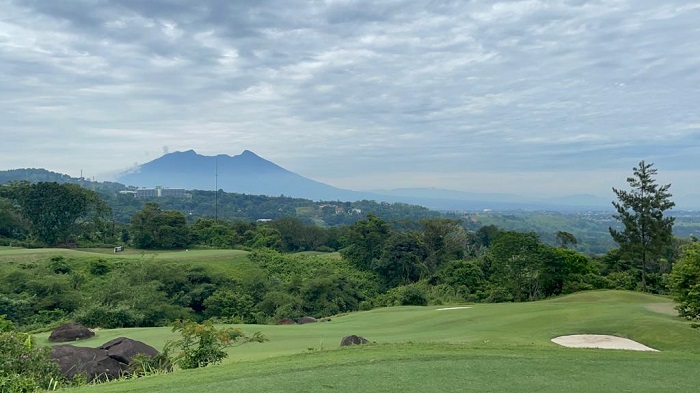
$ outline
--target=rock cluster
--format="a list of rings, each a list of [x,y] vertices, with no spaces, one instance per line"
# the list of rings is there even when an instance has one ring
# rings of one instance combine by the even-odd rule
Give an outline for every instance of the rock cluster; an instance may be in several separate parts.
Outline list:
[[[97,348],[82,347],[66,344],[54,346],[52,350],[52,359],[57,362],[62,372],[67,378],[72,379],[79,375],[83,375],[89,382],[97,380],[101,381],[115,379],[129,374],[129,367],[137,353],[152,357],[159,353],[156,349],[142,342],[123,337],[119,337],[104,344]]]

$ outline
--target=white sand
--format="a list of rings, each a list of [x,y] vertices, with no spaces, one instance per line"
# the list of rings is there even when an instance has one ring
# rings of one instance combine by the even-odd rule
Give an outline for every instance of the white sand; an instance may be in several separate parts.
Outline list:
[[[464,309],[469,309],[473,307],[465,306],[460,306],[458,307],[450,307],[437,309],[437,311],[453,310]]]
[[[590,348],[613,349],[644,351],[659,351],[632,340],[620,337],[605,335],[598,335],[582,334],[580,335],[576,335],[562,336],[554,338],[550,341],[560,345],[573,348]]]

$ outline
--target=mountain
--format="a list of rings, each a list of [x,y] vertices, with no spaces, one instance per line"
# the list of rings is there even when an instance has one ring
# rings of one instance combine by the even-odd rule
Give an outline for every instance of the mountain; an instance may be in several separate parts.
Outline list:
[[[206,156],[198,154],[192,150],[181,152],[173,152],[140,166],[137,170],[123,174],[117,178],[118,182],[132,186],[152,188],[158,186],[173,188],[208,190],[220,189],[229,192],[274,196],[282,195],[313,200],[345,200],[350,201],[364,199],[362,193],[341,189],[303,177],[262,158],[249,150],[245,150],[242,154],[234,156],[222,154],[215,156]]]
[[[152,188],[158,186],[173,188],[208,190],[220,189],[228,192],[274,196],[282,195],[313,200],[335,200],[348,201],[371,200],[395,203],[404,203],[420,205],[431,209],[453,211],[490,209],[495,210],[555,210],[564,211],[609,208],[609,200],[604,206],[595,196],[581,195],[561,198],[541,199],[523,197],[515,194],[495,193],[475,193],[433,188],[406,188],[390,190],[355,191],[338,188],[312,180],[292,172],[247,150],[239,155],[233,156],[222,154],[215,156],[206,156],[198,154],[192,150],[181,152],[173,152],[140,166],[137,170],[122,175],[117,178],[118,182],[131,186]]]

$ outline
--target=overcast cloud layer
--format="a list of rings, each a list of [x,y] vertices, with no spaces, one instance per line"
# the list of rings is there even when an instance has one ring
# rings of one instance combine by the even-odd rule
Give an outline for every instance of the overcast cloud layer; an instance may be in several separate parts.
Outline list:
[[[340,187],[358,189],[430,186],[470,191],[493,191],[559,195],[582,192],[609,196],[611,186],[622,187],[633,166],[643,159],[657,164],[661,181],[670,181],[675,194],[700,193],[700,4],[695,1],[644,0],[492,1],[296,1],[284,0],[244,1],[86,0],[82,1],[0,0],[0,168],[41,167],[77,176],[81,171],[98,179],[159,157],[166,151],[194,149],[201,154],[239,154],[246,148],[299,174]]]

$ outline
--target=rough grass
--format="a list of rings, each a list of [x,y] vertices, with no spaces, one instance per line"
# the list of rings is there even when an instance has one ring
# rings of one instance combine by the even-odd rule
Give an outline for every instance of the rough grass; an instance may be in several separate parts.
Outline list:
[[[700,383],[700,332],[681,319],[655,310],[660,305],[673,305],[668,298],[623,291],[593,291],[534,303],[476,304],[468,309],[438,311],[438,307],[401,307],[380,309],[332,318],[330,322],[292,326],[239,326],[249,333],[259,330],[271,340],[267,343],[246,345],[231,349],[230,356],[222,365],[129,381],[117,382],[74,390],[89,392],[140,392],[243,391],[247,392],[332,391],[348,392],[367,391],[477,391],[481,392],[522,391],[554,392],[647,391],[693,391]],[[629,338],[662,351],[654,353],[613,350],[575,349],[561,347],[549,341],[552,337],[577,333],[611,334]],[[159,348],[173,334],[166,328],[124,329],[98,331],[96,337],[80,344],[96,346],[114,337],[123,335],[147,342]],[[339,349],[340,337],[349,334],[363,335],[375,343],[365,347]],[[47,333],[37,339],[46,340]]]

